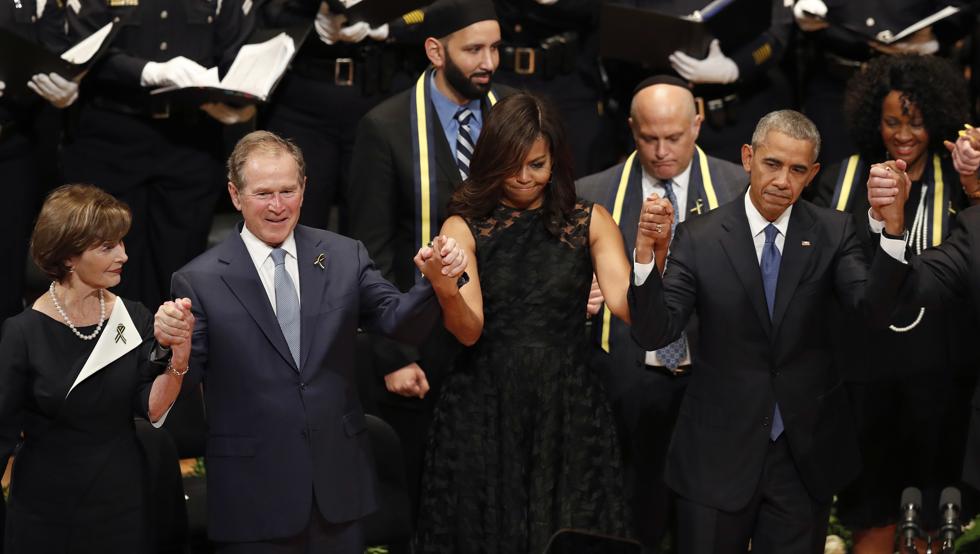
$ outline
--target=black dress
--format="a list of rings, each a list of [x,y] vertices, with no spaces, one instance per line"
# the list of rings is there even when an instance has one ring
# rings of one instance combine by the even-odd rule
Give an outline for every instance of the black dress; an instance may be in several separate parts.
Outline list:
[[[512,554],[541,553],[552,533],[567,526],[621,537],[627,534],[619,448],[610,407],[597,375],[587,369],[588,338],[585,323],[585,308],[592,278],[589,231],[592,204],[579,203],[559,238],[547,232],[542,209],[520,211],[499,205],[489,217],[467,222],[475,238],[483,294],[485,323],[481,340],[461,356],[442,390],[430,431],[416,544],[418,552],[460,553],[491,552]]]
[[[4,463],[23,430],[23,442],[16,455],[13,467],[6,525],[5,554],[68,553],[148,553],[144,458],[134,431],[134,414],[146,416],[151,382],[163,367],[147,361],[153,344],[152,316],[142,305],[116,299],[124,303],[141,337],[151,338],[69,390],[99,339],[82,341],[66,325],[30,308],[4,322],[0,350],[0,453]],[[96,326],[78,328],[84,335],[92,332]],[[116,333],[115,329],[103,329],[102,333]]]

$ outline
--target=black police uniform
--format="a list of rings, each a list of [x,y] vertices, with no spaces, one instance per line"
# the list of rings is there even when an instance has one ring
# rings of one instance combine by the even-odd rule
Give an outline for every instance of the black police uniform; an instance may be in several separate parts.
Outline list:
[[[803,78],[802,109],[816,124],[822,136],[821,163],[833,163],[855,151],[856,147],[851,138],[843,111],[844,95],[847,81],[871,58],[882,54],[868,45],[869,37],[885,33],[895,34],[953,2],[932,0],[867,0],[860,2],[841,0],[825,0],[828,10],[827,18],[834,23],[829,28],[803,34],[806,42],[804,62],[798,65],[806,68]],[[950,44],[965,33],[960,18],[950,18],[937,23],[932,29],[941,45]]]
[[[735,51],[722,51],[738,65],[739,77],[735,82],[728,84],[702,84],[694,86],[693,91],[704,117],[697,143],[711,156],[740,163],[740,145],[750,142],[751,135],[759,119],[770,111],[792,107],[793,100],[789,81],[779,65],[789,42],[793,21],[791,8],[785,6],[783,0],[772,0],[772,22],[768,30]],[[706,3],[701,0],[614,0],[618,4],[653,10],[667,15],[684,16],[703,8]],[[627,109],[633,87],[652,72],[635,66],[632,71],[622,68],[623,64],[617,63],[618,68],[614,78],[622,111]]]
[[[335,223],[341,232],[346,231],[346,204],[341,197],[345,192],[357,123],[365,113],[393,93],[408,87],[425,66],[421,50],[417,45],[403,46],[394,42],[401,26],[393,22],[389,27],[389,42],[378,42],[368,38],[357,44],[341,42],[329,45],[321,41],[315,30],[310,32],[276,91],[267,111],[262,116],[264,128],[293,140],[306,154],[307,183],[299,223],[325,229],[330,223],[330,209],[335,204],[339,205],[340,221]],[[259,13],[259,25],[268,28],[281,28],[314,22],[321,0],[270,0]]]
[[[620,153],[613,140],[615,126],[605,107],[605,86],[598,60],[598,40],[597,25],[600,3],[592,0],[558,0],[555,4],[543,5],[533,0],[493,0],[501,28],[502,42],[499,51],[500,64],[494,78],[497,82],[543,94],[551,98],[562,114],[574,160],[575,177],[588,175],[613,165]]]
[[[217,65],[226,71],[252,26],[251,0],[79,0],[80,9],[66,8],[70,36],[77,41],[113,20],[120,28],[109,53],[94,66],[83,82],[82,103],[77,129],[65,150],[65,175],[69,181],[94,183],[127,203],[133,211],[133,226],[125,238],[129,260],[117,293],[153,307],[169,296],[171,274],[204,250],[216,201],[226,188],[221,165],[221,125],[196,107],[173,105],[150,98],[149,89],[140,86],[141,73],[147,61],[164,62],[181,55],[207,68]]]
[[[7,83],[7,93],[0,97],[0,171],[6,213],[0,220],[0,259],[5,260],[0,275],[0,322],[21,311],[24,306],[24,262],[26,258],[29,232],[36,210],[37,201],[43,190],[42,177],[46,172],[44,168],[56,165],[53,150],[41,152],[42,137],[43,133],[37,128],[38,118],[47,105],[42,98],[29,91],[25,97],[14,97],[11,83]],[[66,45],[62,30],[63,21],[61,12],[54,0],[45,3],[43,17],[38,17],[36,0],[1,0],[0,5],[0,28],[36,44],[40,44],[52,51],[61,51]]]

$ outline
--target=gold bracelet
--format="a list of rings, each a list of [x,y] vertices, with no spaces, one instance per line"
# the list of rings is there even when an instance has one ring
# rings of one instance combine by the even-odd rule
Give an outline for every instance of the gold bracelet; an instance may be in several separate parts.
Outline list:
[[[176,377],[183,377],[189,370],[189,365],[181,370],[173,367],[172,362],[168,362],[166,370],[167,372]]]

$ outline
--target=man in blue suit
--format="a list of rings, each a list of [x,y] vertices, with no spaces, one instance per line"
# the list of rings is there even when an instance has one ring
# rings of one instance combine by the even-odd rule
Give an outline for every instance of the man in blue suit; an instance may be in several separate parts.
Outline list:
[[[376,509],[374,468],[364,418],[355,383],[354,337],[359,327],[415,343],[425,338],[440,312],[432,287],[426,280],[404,294],[381,277],[361,243],[332,233],[297,225],[305,184],[303,156],[296,146],[271,133],[257,130],[240,140],[229,160],[229,194],[245,221],[229,238],[173,274],[173,294],[192,299],[196,321],[190,377],[203,377],[208,423],[208,534],[222,554],[331,552],[362,554],[363,537],[359,519]],[[443,244],[443,272],[454,276],[466,266],[464,257],[451,241]],[[423,393],[427,384],[407,376],[401,387]],[[415,259],[429,258],[432,250],[424,247]],[[166,323],[179,328],[183,323],[175,317]]]

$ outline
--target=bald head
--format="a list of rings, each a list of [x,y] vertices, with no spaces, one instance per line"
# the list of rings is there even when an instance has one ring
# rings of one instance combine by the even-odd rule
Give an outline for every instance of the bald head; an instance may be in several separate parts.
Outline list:
[[[647,117],[662,117],[678,113],[691,120],[696,116],[695,98],[689,89],[669,84],[656,84],[641,89],[635,93],[632,99],[630,111],[630,117],[636,119],[639,110]]]
[[[669,84],[655,84],[638,90],[632,99],[629,122],[637,147],[638,156],[645,171],[656,179],[672,179],[684,171],[690,165],[702,118],[697,112],[693,95],[687,88]]]

